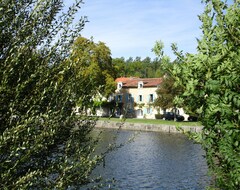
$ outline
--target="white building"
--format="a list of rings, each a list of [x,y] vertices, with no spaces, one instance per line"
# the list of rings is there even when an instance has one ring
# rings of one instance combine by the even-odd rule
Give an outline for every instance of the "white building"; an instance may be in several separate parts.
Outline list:
[[[116,115],[125,115],[128,117],[144,118],[155,119],[155,114],[159,113],[163,114],[163,110],[156,110],[158,109],[153,106],[154,101],[157,97],[157,95],[156,91],[161,84],[162,80],[162,78],[141,78],[131,77],[129,78],[123,77],[116,79],[117,87],[115,94],[115,101],[117,102],[118,106],[117,105]],[[185,119],[186,120],[188,116],[184,113],[183,109],[178,109],[177,114],[183,115]]]

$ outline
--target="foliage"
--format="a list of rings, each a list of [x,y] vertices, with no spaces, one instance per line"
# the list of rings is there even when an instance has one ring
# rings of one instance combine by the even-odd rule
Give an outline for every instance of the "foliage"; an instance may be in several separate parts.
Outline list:
[[[174,64],[178,64],[176,62],[170,63],[169,57],[165,56],[163,51],[164,45],[162,41],[156,41],[156,42],[153,49],[152,50],[155,54],[160,61],[161,59],[162,65],[161,63],[160,68],[164,74],[163,78],[162,76],[162,81],[160,86],[159,87],[156,92],[157,93],[157,97],[154,102],[154,106],[157,107],[159,107],[163,109],[173,108],[176,106],[174,102],[174,98],[182,92],[181,86],[177,85],[175,85],[175,81],[173,77],[171,76],[170,72],[172,71]]]
[[[204,13],[199,17],[203,24],[201,28],[203,32],[202,38],[198,40],[198,53],[194,54],[188,54],[184,55],[180,52],[178,52],[176,46],[173,46],[178,58],[183,63],[174,66],[173,74],[178,84],[184,88],[184,93],[177,99],[179,104],[184,105],[189,111],[201,113],[201,120],[204,127],[203,132],[201,135],[203,148],[206,150],[206,155],[208,164],[213,173],[216,178],[217,185],[222,189],[240,189],[240,111],[240,85],[240,38],[240,1],[236,0],[231,5],[222,0],[213,0],[211,1],[205,0],[206,7]]]
[[[155,118],[158,119],[163,119],[164,117],[164,115],[162,114],[155,114]]]
[[[91,138],[90,134],[95,122],[94,118],[90,119],[82,113],[83,107],[89,103],[89,99],[95,91],[94,87],[88,88],[89,80],[79,78],[76,82],[76,63],[68,59],[69,51],[74,40],[85,25],[86,20],[83,16],[76,25],[71,24],[75,14],[83,1],[78,1],[66,11],[61,0],[30,1],[8,1],[2,0],[0,4],[0,98],[0,189],[65,189],[74,185],[81,185],[89,182],[89,176],[92,170],[96,165],[100,158],[91,156],[95,145],[95,140]],[[74,115],[73,108],[81,101],[81,106],[79,119]],[[86,88],[89,95],[84,94]]]
[[[154,46],[152,50],[156,55],[157,57],[162,58],[164,54],[163,47],[164,49],[164,43],[160,40],[161,41],[156,41]]]
[[[148,57],[144,58],[146,59],[141,59],[140,57],[136,57],[134,60],[131,56],[130,58],[126,60],[122,57],[123,58],[114,58],[113,60],[113,64],[117,72],[117,77],[131,77],[150,78],[155,78],[162,77],[163,75],[163,73],[160,67],[161,63],[161,60],[157,59],[152,60]]]
[[[88,88],[86,89],[92,89],[97,86],[101,89],[96,88],[103,96],[107,97],[114,92],[116,86],[115,81],[116,76],[116,72],[112,64],[112,61],[110,49],[102,42],[96,43],[93,42],[93,39],[87,39],[82,37],[78,37],[74,43],[72,49],[71,55],[71,59],[76,65],[76,80],[84,80],[88,82]]]
[[[163,80],[161,84],[157,90],[156,93],[157,93],[157,97],[154,102],[154,106],[159,107],[163,109],[174,108],[175,106],[174,99],[177,95],[181,94],[182,90],[180,86],[175,86],[175,82],[173,78],[169,75],[165,75],[165,77],[163,77]]]
[[[145,104],[146,103],[137,103],[136,106],[140,107],[138,108],[143,108]]]

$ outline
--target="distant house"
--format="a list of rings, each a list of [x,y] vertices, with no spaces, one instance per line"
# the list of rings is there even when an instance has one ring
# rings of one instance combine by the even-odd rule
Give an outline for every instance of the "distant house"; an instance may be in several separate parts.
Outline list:
[[[88,115],[96,115],[102,117],[111,116],[115,116],[119,117],[122,115],[127,116],[125,117],[140,118],[155,119],[155,114],[162,114],[167,111],[173,111],[173,108],[165,110],[154,106],[154,102],[157,97],[157,93],[156,92],[162,82],[162,78],[148,78],[126,77],[116,78],[116,88],[115,92],[110,97],[106,98],[99,95],[93,98],[97,101],[104,101],[100,106],[95,108],[94,113],[92,109],[88,109]],[[176,114],[184,115],[185,120],[189,117],[184,112],[182,108],[176,108],[175,110]]]
[[[162,81],[162,78],[146,78],[128,77],[130,78],[125,77],[121,77],[116,79],[117,88],[114,95],[115,101],[117,106],[116,109],[116,115],[120,116],[121,115],[125,115],[128,117],[155,119],[155,114],[159,113],[163,114],[166,111],[172,111],[172,109],[167,110],[163,110],[159,108],[154,107],[153,103],[157,96],[156,92]],[[182,108],[176,110],[176,113],[182,115],[187,119],[188,115],[185,114]]]
[[[154,108],[153,103],[157,96],[156,91],[162,81],[162,78],[143,78],[129,77],[131,78],[121,77],[123,78],[118,78],[116,79],[117,87],[115,94],[115,101],[120,104],[122,104],[122,107],[117,108],[117,115],[125,114],[129,117],[146,118],[155,118],[155,114],[157,114],[157,110]]]

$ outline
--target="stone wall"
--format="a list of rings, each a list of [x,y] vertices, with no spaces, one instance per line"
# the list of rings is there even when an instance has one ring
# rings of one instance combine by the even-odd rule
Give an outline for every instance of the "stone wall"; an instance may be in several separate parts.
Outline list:
[[[135,123],[124,122],[118,121],[120,122],[112,121],[105,121],[99,120],[98,122],[97,120],[96,127],[99,128],[113,128],[118,129],[120,126],[122,129],[131,130],[150,131],[160,132],[175,133],[181,133],[181,131],[177,130],[176,126],[175,125],[157,124],[153,124]],[[181,126],[186,133],[186,131],[197,132],[201,132],[202,128],[202,126],[185,126],[181,125]]]

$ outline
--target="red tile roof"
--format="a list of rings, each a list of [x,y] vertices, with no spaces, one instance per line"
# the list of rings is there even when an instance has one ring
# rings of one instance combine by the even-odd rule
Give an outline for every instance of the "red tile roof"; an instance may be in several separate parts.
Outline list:
[[[143,88],[146,87],[156,87],[162,82],[162,78],[145,78],[129,77],[130,78],[124,77],[120,77],[122,78],[118,78],[114,81],[118,82],[122,82],[123,84],[122,88],[130,88],[128,87],[137,88],[138,86],[138,82],[143,82]]]

